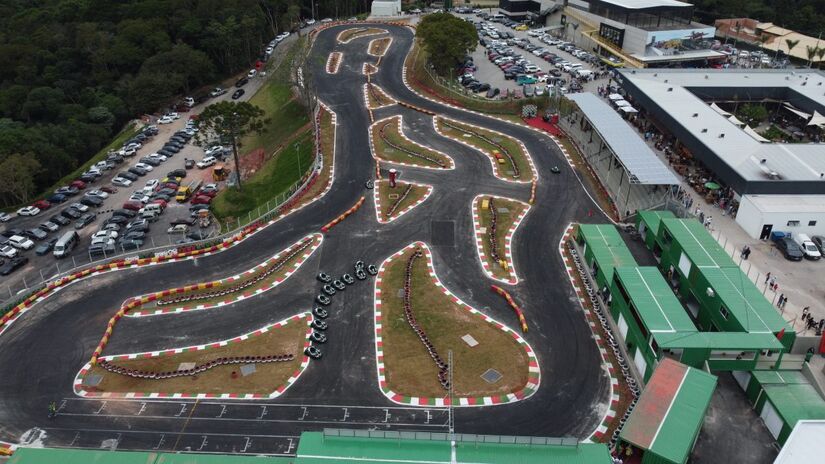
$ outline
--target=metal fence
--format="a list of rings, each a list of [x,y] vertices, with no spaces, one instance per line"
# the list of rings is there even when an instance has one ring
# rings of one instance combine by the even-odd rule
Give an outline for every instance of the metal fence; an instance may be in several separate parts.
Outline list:
[[[578,439],[570,437],[543,437],[487,435],[438,432],[396,431],[336,429],[324,428],[323,433],[324,437],[363,438],[373,438],[403,440],[430,441],[453,441],[465,443],[490,444],[536,445],[543,446],[562,446],[577,447],[579,443]]]

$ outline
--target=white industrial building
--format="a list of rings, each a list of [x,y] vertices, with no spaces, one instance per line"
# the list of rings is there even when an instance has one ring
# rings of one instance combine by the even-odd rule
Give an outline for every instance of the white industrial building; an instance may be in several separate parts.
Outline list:
[[[371,5],[371,17],[396,17],[401,15],[401,0],[374,0]]]
[[[750,237],[767,239],[773,230],[793,233],[791,234],[825,235],[825,195],[763,195],[755,194],[743,196],[740,201],[739,211],[737,215],[737,221]]]

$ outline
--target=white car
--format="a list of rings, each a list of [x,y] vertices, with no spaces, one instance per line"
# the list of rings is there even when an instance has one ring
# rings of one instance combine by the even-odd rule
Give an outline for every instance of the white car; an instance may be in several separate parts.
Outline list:
[[[0,222],[8,222],[11,218],[12,217],[8,214],[4,212],[0,212]]]
[[[312,25],[316,23],[316,20],[314,19],[308,19],[306,22],[307,25]]]
[[[108,198],[109,194],[108,193],[98,189],[93,190],[89,191],[85,194],[88,196],[95,196],[104,199]]]
[[[171,227],[167,229],[167,233],[170,234],[185,234],[188,232],[189,228],[186,224],[175,224],[177,225]]]
[[[272,54],[274,50],[275,49],[271,46],[268,46],[265,51],[268,54]]]
[[[137,201],[143,204],[147,204],[150,199],[149,196],[144,194],[144,192],[140,191],[135,193],[129,197],[129,201]]]
[[[9,242],[13,247],[24,250],[29,250],[34,247],[34,242],[24,237],[17,235],[15,235],[9,238]]]
[[[77,210],[81,212],[87,212],[89,209],[89,207],[81,203],[77,202],[78,203],[72,203],[69,207]]]
[[[160,162],[165,162],[168,158],[165,156],[158,153],[154,153],[150,155],[149,154],[148,158],[154,159]]]
[[[136,167],[143,169],[147,171],[151,171],[155,168],[154,167],[150,165],[145,163],[139,162],[140,163],[136,163],[135,166]]]
[[[321,23],[331,23],[333,20],[330,18],[325,18],[321,20]]]
[[[176,112],[171,112],[164,115],[170,117],[175,120],[180,119],[180,115]]]
[[[214,145],[216,146],[211,146],[207,148],[204,152],[206,157],[211,157],[224,152],[225,148],[224,147],[219,145]]]
[[[117,153],[120,155],[126,157],[130,157],[135,155],[137,151],[133,148],[123,148]]]
[[[174,122],[174,118],[172,118],[168,116],[163,116],[156,122],[159,124],[169,124]]]
[[[2,256],[8,258],[12,258],[16,257],[18,253],[16,249],[10,246],[6,245],[2,245],[1,247],[0,245],[0,256]]]
[[[253,69],[252,69],[248,72],[247,77],[248,78],[254,78],[257,74],[257,70]]]
[[[100,230],[92,235],[92,244],[101,243],[111,240],[117,239],[119,235],[117,231],[111,230]]]
[[[200,169],[204,169],[217,163],[217,159],[215,157],[209,156],[200,161],[196,163],[196,166]]]
[[[20,216],[34,216],[40,213],[40,209],[34,206],[29,206],[21,208],[16,212]]]
[[[144,192],[147,188],[153,191],[159,184],[159,180],[157,179],[153,179],[146,181],[144,189]]]
[[[121,177],[116,177],[112,180],[112,184],[118,186],[125,187],[129,187],[132,183],[132,181],[128,179]]]

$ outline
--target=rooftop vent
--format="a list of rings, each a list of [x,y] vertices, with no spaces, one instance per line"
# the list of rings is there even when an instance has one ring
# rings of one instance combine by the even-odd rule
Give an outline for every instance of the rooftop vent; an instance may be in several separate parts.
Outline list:
[[[705,128],[703,128],[702,130],[701,128],[701,133],[706,133],[709,131]]]
[[[698,117],[698,113],[693,113],[692,117],[696,118]]]
[[[719,138],[724,138],[725,136],[725,134],[724,133],[720,133]]]
[[[674,91],[673,90],[672,86],[671,88],[670,86],[667,91],[670,92]]]

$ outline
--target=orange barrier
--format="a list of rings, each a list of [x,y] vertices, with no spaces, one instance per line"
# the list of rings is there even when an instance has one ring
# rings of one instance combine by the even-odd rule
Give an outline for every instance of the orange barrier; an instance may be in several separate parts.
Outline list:
[[[498,294],[504,298],[516,313],[518,317],[522,327],[522,331],[526,333],[528,331],[528,327],[525,318],[521,309],[516,303],[511,296],[507,291],[495,285],[491,285],[491,289]]]
[[[437,114],[435,112],[418,107],[402,101],[398,101],[398,104],[405,107],[409,108],[422,113],[434,116]]]
[[[333,227],[345,219],[345,218],[354,213],[362,206],[365,201],[365,197],[363,195],[356,203],[354,206],[349,209],[332,221],[331,221],[321,228],[321,231],[326,233]]]

